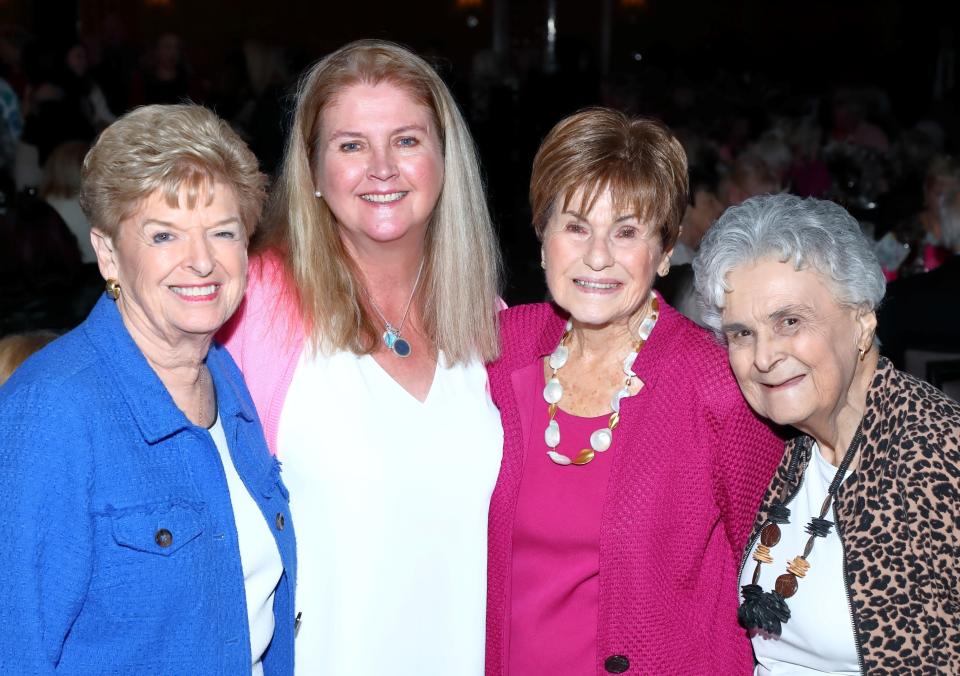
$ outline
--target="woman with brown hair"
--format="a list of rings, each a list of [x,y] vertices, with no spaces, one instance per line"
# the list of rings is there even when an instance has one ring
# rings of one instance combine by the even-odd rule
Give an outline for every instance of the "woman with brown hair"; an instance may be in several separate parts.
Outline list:
[[[449,92],[432,67],[410,51],[389,42],[366,40],[346,45],[315,64],[302,79],[268,235],[252,265],[248,295],[226,340],[247,379],[272,449],[283,463],[295,505],[305,522],[299,542],[300,580],[298,606],[302,621],[297,646],[297,670],[306,674],[480,674],[483,668],[487,512],[501,457],[502,437],[499,418],[489,399],[484,362],[497,356],[496,312],[499,261],[473,143]]]
[[[746,406],[716,341],[669,306],[651,289],[655,274],[666,275],[687,196],[687,163],[681,144],[663,124],[605,109],[589,109],[563,120],[547,135],[534,161],[530,195],[535,230],[542,243],[542,263],[553,302],[511,308],[501,313],[502,356],[489,369],[492,396],[501,413],[505,439],[502,469],[490,508],[487,675],[573,675],[613,673],[751,673],[750,642],[736,623],[736,573],[755,507],[780,455],[780,443]]]

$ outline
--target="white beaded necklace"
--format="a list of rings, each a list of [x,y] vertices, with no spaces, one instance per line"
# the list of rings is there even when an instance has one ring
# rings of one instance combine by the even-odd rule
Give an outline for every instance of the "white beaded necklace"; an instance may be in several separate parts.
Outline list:
[[[549,356],[549,365],[552,370],[551,378],[547,382],[543,392],[544,399],[548,405],[548,424],[544,433],[545,444],[551,449],[546,452],[552,461],[559,465],[584,465],[590,462],[597,453],[606,451],[612,445],[613,431],[619,423],[620,400],[630,395],[630,388],[636,376],[632,368],[638,354],[648,339],[658,319],[659,313],[659,302],[656,296],[651,293],[649,315],[643,319],[638,330],[639,338],[633,349],[623,360],[622,369],[626,379],[624,385],[616,390],[610,399],[611,411],[607,426],[595,430],[590,437],[590,448],[584,448],[573,458],[556,451],[561,439],[559,424],[555,418],[559,402],[563,395],[563,388],[557,376],[558,371],[566,364],[569,356],[568,343],[572,334],[573,324],[568,320],[565,332],[554,352]]]

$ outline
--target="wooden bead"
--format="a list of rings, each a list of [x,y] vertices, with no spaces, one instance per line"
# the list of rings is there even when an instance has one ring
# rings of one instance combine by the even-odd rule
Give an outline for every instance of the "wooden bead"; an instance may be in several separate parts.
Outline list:
[[[763,544],[759,544],[752,558],[757,562],[769,564],[773,562],[769,548]]]
[[[794,574],[796,577],[803,578],[810,567],[810,564],[801,556],[797,556],[788,564],[787,569],[790,573]]]
[[[775,546],[780,540],[781,536],[781,532],[777,524],[773,523],[769,523],[763,528],[760,535],[761,543],[769,547]]]
[[[776,579],[775,586],[775,591],[781,595],[784,599],[792,597],[796,592],[798,588],[798,579],[792,574],[786,573],[781,575]]]

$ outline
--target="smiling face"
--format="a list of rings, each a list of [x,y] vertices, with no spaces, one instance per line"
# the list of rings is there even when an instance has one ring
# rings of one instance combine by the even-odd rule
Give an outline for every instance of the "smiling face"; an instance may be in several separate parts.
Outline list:
[[[341,228],[341,236],[349,247],[362,248],[374,243],[392,242],[409,237],[423,238],[428,222],[437,202],[443,182],[443,149],[431,111],[412,98],[406,90],[386,81],[376,85],[358,84],[346,87],[321,114],[320,139],[317,159],[317,187]]]
[[[858,349],[870,349],[876,322],[875,313],[839,304],[822,276],[813,269],[796,270],[792,264],[764,258],[755,264],[735,268],[725,278],[731,290],[726,294],[722,318],[722,329],[727,340],[730,363],[745,398],[757,413],[779,424],[790,424],[805,432],[831,424],[848,402],[848,394],[858,367]]]
[[[562,205],[558,205],[547,222],[543,236],[543,252],[547,284],[554,301],[570,314],[575,322],[597,328],[629,325],[632,318],[645,307],[656,272],[668,257],[662,252],[659,237],[649,224],[641,222],[634,214],[616,212],[609,189],[600,194],[591,209],[585,210],[582,205],[583,191],[579,190],[574,195],[567,209],[561,212]]]
[[[120,222],[115,238],[98,231],[94,232],[93,239],[101,272],[105,278],[116,278],[122,288],[117,304],[125,323],[141,349],[154,345],[176,346],[184,341],[207,340],[224,324],[238,306],[246,287],[247,237],[233,190],[220,182],[213,185],[213,199],[207,205],[207,195],[200,193],[195,209],[170,207],[160,192],[155,192],[143,200],[133,215]]]

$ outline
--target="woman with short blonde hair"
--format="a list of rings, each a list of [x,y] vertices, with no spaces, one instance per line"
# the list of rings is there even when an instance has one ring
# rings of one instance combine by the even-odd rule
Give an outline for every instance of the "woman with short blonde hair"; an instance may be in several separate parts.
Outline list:
[[[108,235],[115,235],[120,223],[146,196],[158,191],[169,205],[175,205],[185,188],[186,207],[194,209],[200,197],[210,200],[215,196],[209,189],[218,181],[231,187],[237,201],[246,235],[250,236],[259,223],[265,198],[265,178],[260,172],[255,157],[227,123],[205,108],[195,105],[143,106],[127,114],[122,125],[113,125],[103,132],[83,160],[81,203],[93,227]]]
[[[246,285],[248,236],[255,230],[266,192],[257,160],[233,131],[211,111],[192,104],[136,108],[105,129],[84,160],[80,198],[93,225],[91,239],[106,289],[85,321],[26,360],[0,388],[0,514],[22,525],[0,551],[4,590],[0,598],[0,671],[17,673],[232,674],[288,676],[294,672],[296,549],[287,493],[240,372],[226,349],[212,339],[241,302]]]

